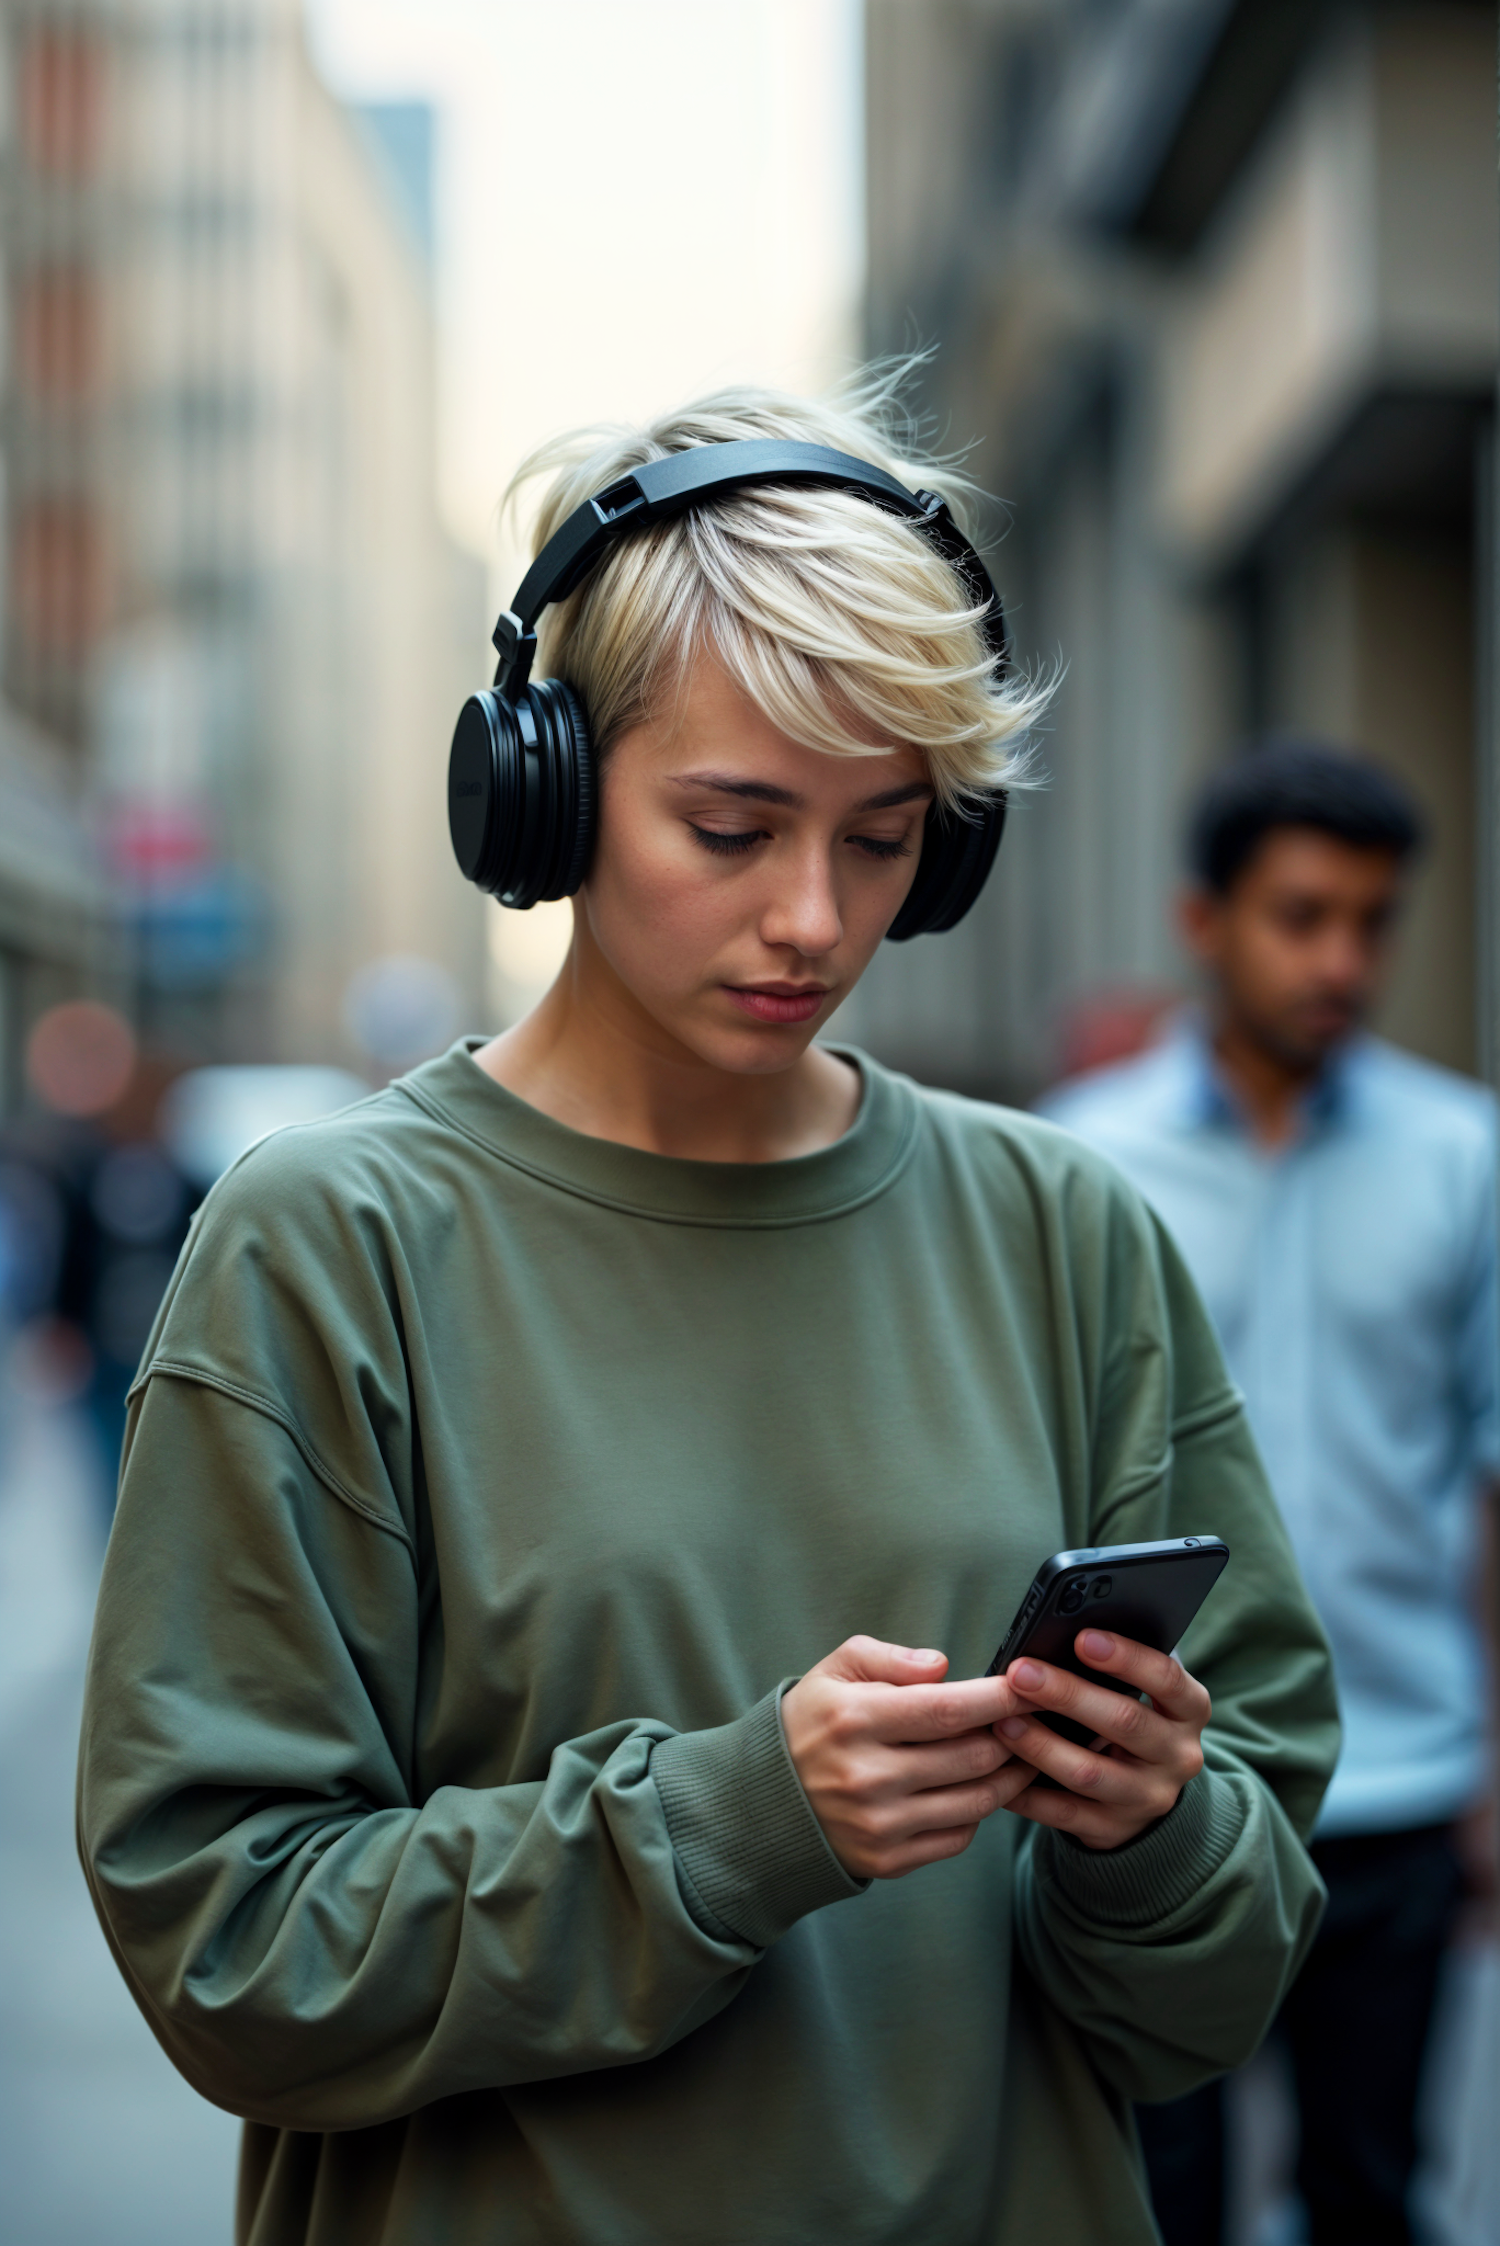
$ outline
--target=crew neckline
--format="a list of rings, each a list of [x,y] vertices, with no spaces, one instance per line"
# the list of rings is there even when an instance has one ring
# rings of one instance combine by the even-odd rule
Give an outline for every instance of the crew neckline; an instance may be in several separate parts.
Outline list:
[[[859,1111],[849,1131],[831,1145],[806,1155],[761,1163],[710,1162],[661,1155],[581,1133],[545,1114],[496,1082],[472,1058],[487,1040],[472,1035],[398,1080],[392,1087],[503,1162],[551,1186],[597,1203],[658,1221],[737,1228],[773,1227],[821,1221],[850,1212],[886,1191],[905,1168],[916,1146],[921,1111],[914,1087],[849,1046],[830,1047],[857,1068],[864,1086]]]

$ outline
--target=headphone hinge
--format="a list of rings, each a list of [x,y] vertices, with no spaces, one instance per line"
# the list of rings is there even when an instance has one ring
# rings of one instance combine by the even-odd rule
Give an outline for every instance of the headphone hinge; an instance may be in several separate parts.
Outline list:
[[[634,470],[620,477],[602,491],[596,494],[590,503],[601,525],[611,525],[640,512],[647,504]]]
[[[505,610],[497,621],[492,634],[492,642],[498,652],[499,660],[493,683],[495,690],[512,697],[520,693],[528,683],[537,644],[535,632],[524,632],[520,618],[513,610]]]

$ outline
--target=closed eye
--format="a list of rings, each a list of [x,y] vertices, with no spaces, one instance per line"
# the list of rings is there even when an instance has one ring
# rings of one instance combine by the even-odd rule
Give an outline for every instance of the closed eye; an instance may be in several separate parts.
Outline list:
[[[724,855],[738,855],[748,850],[757,842],[766,838],[764,829],[729,832],[705,829],[689,821],[690,831],[702,847],[715,854]]]
[[[689,830],[700,845],[711,853],[723,856],[741,855],[768,837],[765,830],[725,831],[706,829],[689,821]],[[886,863],[910,854],[910,844],[905,838],[891,839],[855,835],[848,838],[851,846],[870,859]]]

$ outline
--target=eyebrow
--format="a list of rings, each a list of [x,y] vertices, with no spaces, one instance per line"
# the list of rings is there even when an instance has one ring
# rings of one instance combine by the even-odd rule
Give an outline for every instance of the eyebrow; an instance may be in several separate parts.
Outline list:
[[[675,784],[684,787],[699,787],[738,798],[792,808],[804,808],[805,799],[794,791],[767,783],[714,772],[699,772],[674,776]],[[929,782],[914,781],[878,793],[852,806],[855,814],[897,807],[909,802],[933,799],[935,791]]]

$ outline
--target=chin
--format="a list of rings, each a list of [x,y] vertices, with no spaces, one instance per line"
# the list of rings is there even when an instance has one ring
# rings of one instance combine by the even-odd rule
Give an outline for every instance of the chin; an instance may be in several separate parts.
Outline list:
[[[1284,1058],[1292,1067],[1311,1073],[1317,1073],[1350,1041],[1359,1025],[1352,1021],[1335,1031],[1320,1033],[1292,1033],[1279,1040]]]
[[[669,1016],[662,1022],[676,1040],[706,1064],[732,1075],[774,1075],[795,1066],[812,1043],[821,1022],[780,1025],[714,1020],[672,1020]]]
[[[727,1073],[739,1075],[769,1075],[786,1071],[801,1059],[813,1041],[813,1033],[767,1026],[747,1031],[735,1030],[701,1041],[697,1048],[704,1059]]]

